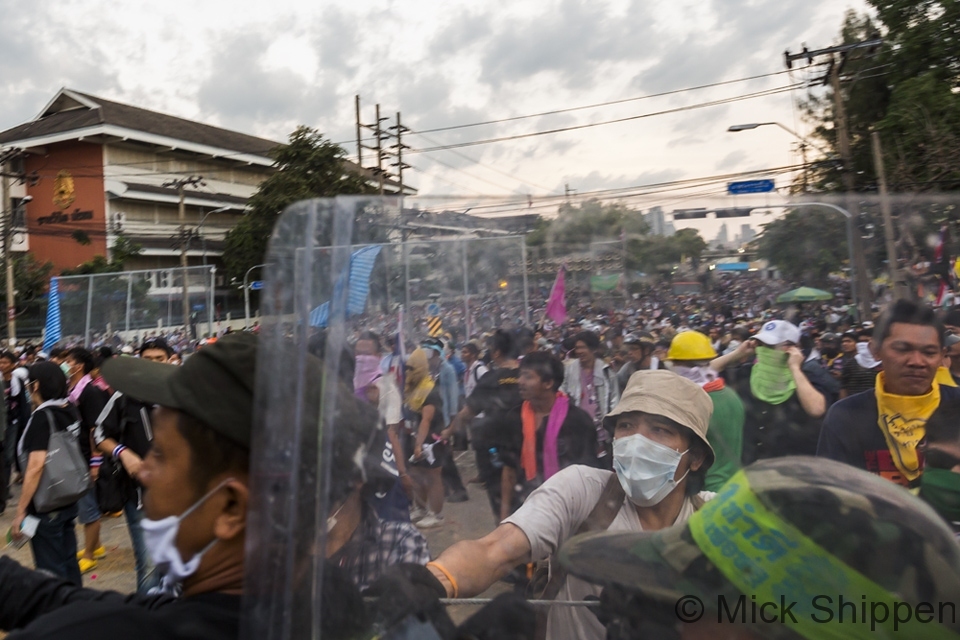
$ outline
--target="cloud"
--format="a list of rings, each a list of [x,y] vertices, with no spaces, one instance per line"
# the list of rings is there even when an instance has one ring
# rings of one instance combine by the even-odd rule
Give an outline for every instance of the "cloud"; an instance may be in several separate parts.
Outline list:
[[[584,175],[570,175],[565,177],[555,190],[563,193],[564,186],[568,185],[579,194],[586,194],[590,192],[640,187],[659,184],[674,181],[684,177],[685,172],[679,169],[671,168],[644,171],[638,174],[604,174],[594,170]]]
[[[561,0],[555,3],[545,4],[537,14],[525,17],[504,16],[496,26],[496,33],[484,47],[485,52],[481,60],[482,67],[481,80],[495,87],[508,82],[520,82],[544,72],[555,74],[566,88],[592,87],[600,79],[599,66],[609,62],[618,62],[627,58],[644,56],[644,37],[647,23],[625,19],[614,14],[599,2],[587,2],[579,0]]]
[[[289,69],[267,68],[262,57],[270,42],[266,35],[251,29],[222,36],[214,45],[215,52],[210,62],[209,73],[199,86],[196,95],[202,113],[215,113],[223,125],[242,131],[256,130],[267,123],[274,137],[286,135],[297,122],[315,125],[322,114],[330,111],[339,98],[325,83],[306,83],[301,76]]]
[[[89,30],[82,26],[71,24],[56,12],[48,12],[45,7],[29,6],[15,0],[0,0],[0,60],[5,61],[0,67],[0,85],[3,89],[3,105],[0,111],[0,130],[13,127],[35,116],[60,87],[65,86],[94,94],[113,91],[118,87],[116,74],[112,69],[111,61],[101,48],[98,38],[88,38]],[[101,26],[108,34],[114,26],[106,18]]]
[[[737,169],[748,157],[746,152],[738,149],[728,153],[725,157],[715,164],[715,168],[719,171],[727,171]]]

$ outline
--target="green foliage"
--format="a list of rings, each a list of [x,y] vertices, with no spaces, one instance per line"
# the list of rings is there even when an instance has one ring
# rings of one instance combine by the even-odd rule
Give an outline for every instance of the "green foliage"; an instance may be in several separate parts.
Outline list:
[[[841,43],[850,43],[882,35],[884,42],[878,52],[858,51],[850,53],[843,67],[843,75],[850,80],[841,88],[848,119],[856,190],[874,190],[876,182],[870,136],[872,129],[880,133],[887,176],[891,191],[918,191],[960,189],[960,19],[960,4],[954,0],[867,0],[877,12],[877,22],[849,11],[841,30]],[[824,95],[812,96],[805,105],[807,116],[816,124],[814,134],[838,155],[832,92],[828,90]],[[809,177],[814,190],[842,191],[838,163],[824,163],[813,168]]]
[[[628,244],[628,268],[654,272],[660,271],[665,273],[671,271],[672,267],[689,258],[694,268],[698,267],[703,251],[707,249],[707,244],[695,229],[689,228],[677,231],[674,235],[669,237],[653,236],[632,239]]]
[[[826,209],[806,208],[790,210],[786,215],[765,225],[761,235],[755,240],[759,257],[767,260],[781,271],[786,279],[812,286],[823,286],[827,284],[829,274],[839,271],[847,258],[845,222],[842,217]]]
[[[641,213],[618,203],[606,204],[597,199],[589,199],[579,205],[568,203],[560,205],[557,217],[551,221],[541,220],[538,227],[526,237],[529,246],[537,246],[548,244],[573,247],[588,247],[590,242],[607,239],[618,239],[623,231],[629,236],[633,234],[645,234],[649,231]]]
[[[61,275],[67,276],[72,275],[81,275],[105,273],[113,273],[123,271],[127,260],[140,254],[143,246],[133,242],[124,235],[118,235],[111,250],[112,259],[108,261],[103,255],[97,255],[92,259],[72,269],[63,270]]]
[[[12,253],[15,295],[15,305],[19,313],[23,313],[47,290],[49,278],[54,268],[52,262],[39,263],[32,253]],[[6,285],[6,269],[0,269],[0,281],[5,292]]]
[[[277,147],[273,152],[276,172],[264,181],[250,200],[248,210],[237,225],[227,234],[223,258],[229,277],[240,279],[249,268],[263,262],[273,227],[283,210],[291,204],[301,200],[347,194],[371,194],[373,190],[362,177],[345,169],[344,161],[346,154],[342,148],[325,139],[318,131],[301,125],[289,137],[288,144]]]

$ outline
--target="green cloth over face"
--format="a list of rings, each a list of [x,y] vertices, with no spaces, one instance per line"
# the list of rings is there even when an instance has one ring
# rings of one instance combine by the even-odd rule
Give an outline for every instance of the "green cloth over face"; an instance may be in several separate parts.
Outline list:
[[[756,348],[757,362],[752,368],[750,380],[751,390],[755,398],[773,405],[779,405],[790,399],[796,391],[796,384],[787,364],[789,354],[769,347],[760,346]]]
[[[927,467],[921,476],[920,497],[926,502],[942,517],[953,526],[960,522],[960,475],[949,470]]]

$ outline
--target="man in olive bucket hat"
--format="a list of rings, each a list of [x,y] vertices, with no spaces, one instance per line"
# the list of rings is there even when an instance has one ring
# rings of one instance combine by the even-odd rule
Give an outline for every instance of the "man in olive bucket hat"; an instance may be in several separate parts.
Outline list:
[[[869,473],[833,461],[804,457],[787,457],[755,463],[736,474],[709,503],[683,523],[657,532],[588,534],[573,539],[562,548],[559,560],[571,574],[606,587],[601,596],[600,618],[606,623],[609,639],[643,638],[672,639],[709,638],[748,640],[756,638],[859,639],[959,638],[960,632],[956,610],[960,604],[960,550],[949,529],[930,507],[899,487]]]
[[[523,505],[492,532],[481,539],[460,541],[447,549],[428,566],[450,597],[469,597],[481,593],[519,564],[542,561],[554,556],[564,542],[584,531],[640,532],[658,530],[685,521],[714,494],[701,491],[706,473],[716,457],[706,437],[713,406],[709,397],[698,384],[665,370],[647,370],[634,373],[616,407],[606,417],[603,424],[614,435],[613,454],[615,472],[578,465],[569,466],[550,477],[526,499]],[[600,640],[606,634],[594,615],[583,607],[555,606],[549,609],[545,629],[548,640]],[[557,563],[551,561],[551,575],[541,597],[545,599],[578,600],[599,595],[600,590],[559,570]]]

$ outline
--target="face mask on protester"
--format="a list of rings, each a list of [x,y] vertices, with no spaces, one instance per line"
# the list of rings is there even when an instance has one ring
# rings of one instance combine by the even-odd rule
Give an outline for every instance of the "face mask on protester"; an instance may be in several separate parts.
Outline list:
[[[176,545],[180,522],[234,478],[228,478],[202,497],[179,516],[171,516],[158,520],[143,518],[141,522],[144,538],[144,542],[156,568],[163,577],[158,592],[173,593],[177,585],[197,571],[202,557],[217,541],[217,537],[188,561],[184,562]]]
[[[69,379],[71,375],[71,368],[69,364],[65,361],[61,362],[59,366],[62,371],[67,379]]]
[[[683,455],[690,451],[679,452],[647,438],[639,433],[625,437],[615,439],[613,447],[614,468],[628,498],[637,506],[648,507],[657,504],[676,488],[677,484],[685,478],[689,470],[678,480],[673,480]]]
[[[713,382],[719,378],[719,374],[708,365],[691,367],[675,364],[668,360],[665,364],[667,369],[702,386]]]

